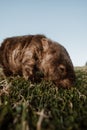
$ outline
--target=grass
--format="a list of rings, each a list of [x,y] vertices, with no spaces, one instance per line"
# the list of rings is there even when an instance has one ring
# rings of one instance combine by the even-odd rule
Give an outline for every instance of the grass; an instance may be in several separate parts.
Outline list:
[[[58,89],[55,85],[50,82],[46,82],[43,80],[39,83],[31,83],[31,81],[26,81],[21,77],[18,76],[14,77],[4,78],[2,71],[0,74],[0,130],[87,130],[87,67],[83,67],[85,68],[77,68],[75,69],[77,78],[75,86],[74,86],[70,89],[64,89],[60,88]]]

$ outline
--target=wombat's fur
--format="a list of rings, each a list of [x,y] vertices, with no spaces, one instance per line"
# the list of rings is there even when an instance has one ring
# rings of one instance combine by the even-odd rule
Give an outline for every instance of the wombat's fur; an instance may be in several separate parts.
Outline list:
[[[44,74],[44,78],[47,80],[50,80],[54,82],[58,87],[61,86],[65,88],[71,87],[73,84],[75,80],[75,74],[74,70],[73,65],[69,56],[69,55],[64,47],[58,43],[53,41],[49,39],[43,35],[29,35],[25,36],[21,36],[9,38],[5,39],[1,45],[0,50],[0,64],[2,65],[3,69],[4,72],[6,76],[18,74],[23,76],[26,80],[31,79],[31,80],[34,79],[36,71],[40,71]]]

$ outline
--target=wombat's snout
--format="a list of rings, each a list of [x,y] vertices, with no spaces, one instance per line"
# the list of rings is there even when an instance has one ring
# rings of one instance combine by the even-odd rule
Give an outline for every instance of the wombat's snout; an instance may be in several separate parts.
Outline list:
[[[63,79],[65,80],[60,80],[59,85],[59,87],[68,88],[72,87],[73,83],[74,82],[72,82],[68,79]]]

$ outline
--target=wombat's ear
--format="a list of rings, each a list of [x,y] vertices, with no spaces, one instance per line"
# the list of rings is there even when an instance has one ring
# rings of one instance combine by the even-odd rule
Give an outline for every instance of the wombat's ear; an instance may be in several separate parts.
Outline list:
[[[44,51],[46,51],[48,48],[48,39],[46,38],[42,38],[41,40]]]

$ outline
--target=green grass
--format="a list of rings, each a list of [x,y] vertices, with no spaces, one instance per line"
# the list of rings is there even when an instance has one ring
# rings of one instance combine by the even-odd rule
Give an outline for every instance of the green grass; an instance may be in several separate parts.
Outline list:
[[[18,77],[13,77],[5,78],[1,72],[0,77],[0,130],[87,130],[87,68],[76,68],[76,77],[77,77],[75,86],[74,86],[70,89],[64,89],[60,88],[58,89],[55,85],[50,82],[46,82],[43,80],[39,83],[32,83],[29,81],[25,81],[22,77],[16,76]]]

